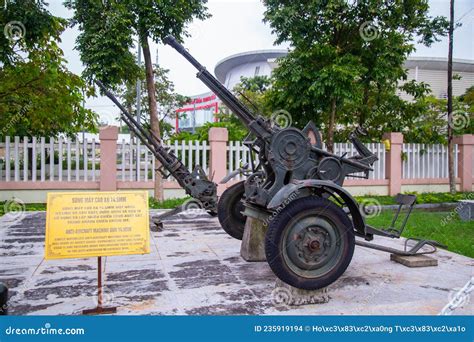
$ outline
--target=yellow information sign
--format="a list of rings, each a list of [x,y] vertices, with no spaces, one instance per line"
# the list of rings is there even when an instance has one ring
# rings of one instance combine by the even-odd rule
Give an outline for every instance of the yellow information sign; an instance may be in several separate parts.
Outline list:
[[[47,204],[45,259],[79,258],[150,253],[149,228],[148,193],[144,191],[125,191],[123,192],[94,192],[48,193]]]

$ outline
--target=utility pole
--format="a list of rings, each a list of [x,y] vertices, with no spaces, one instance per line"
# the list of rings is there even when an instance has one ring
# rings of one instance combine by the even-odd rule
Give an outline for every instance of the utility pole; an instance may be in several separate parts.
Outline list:
[[[83,88],[82,93],[83,99],[82,103],[82,107],[85,108],[85,91]],[[86,128],[82,127],[82,140],[83,144],[85,140],[85,129]]]
[[[142,80],[138,79],[136,85],[136,120],[139,124],[140,123],[141,113],[141,81]],[[138,182],[140,163],[140,152],[138,149],[138,145],[139,141],[137,137],[136,140],[135,145],[137,146],[136,153],[136,179]],[[137,61],[139,68],[141,65],[141,48],[140,43],[138,40],[137,57]],[[131,141],[133,140],[132,137],[132,131],[131,134]]]
[[[192,125],[192,131],[193,135],[195,133],[196,119],[196,103],[197,102],[193,101],[194,102],[193,107]]]
[[[449,183],[450,191],[452,194],[456,193],[456,185],[455,180],[456,176],[454,173],[454,155],[453,132],[453,105],[452,82],[453,47],[454,21],[454,0],[450,0],[450,16],[448,36],[449,38],[448,57],[447,80],[447,104],[448,122],[447,129],[448,151],[448,163]]]
[[[156,68],[159,68],[159,51],[157,46],[156,51],[156,63],[155,61]],[[161,120],[164,120],[159,117],[163,115],[161,114],[160,116],[160,104],[157,100],[157,111],[159,116],[158,117],[158,118],[161,124]]]

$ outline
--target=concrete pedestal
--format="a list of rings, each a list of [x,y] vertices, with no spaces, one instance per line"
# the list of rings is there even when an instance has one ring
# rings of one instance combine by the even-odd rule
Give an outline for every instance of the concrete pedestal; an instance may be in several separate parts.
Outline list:
[[[399,263],[408,267],[421,267],[438,266],[438,262],[435,258],[424,255],[402,256],[404,255],[391,254],[390,257],[391,260]]]
[[[272,293],[272,303],[276,306],[298,306],[314,304],[321,304],[328,303],[330,299],[328,288],[325,288],[317,290],[305,290],[296,288],[285,283],[278,278],[276,282],[275,288]]]
[[[462,221],[473,221],[474,219],[474,200],[461,200],[460,203],[457,207],[459,216]]]
[[[267,227],[263,223],[262,221],[252,217],[247,217],[245,227],[244,233],[241,245],[241,249],[240,253],[242,258],[247,261],[252,261],[256,262],[261,261],[266,261],[265,250],[265,236]]]

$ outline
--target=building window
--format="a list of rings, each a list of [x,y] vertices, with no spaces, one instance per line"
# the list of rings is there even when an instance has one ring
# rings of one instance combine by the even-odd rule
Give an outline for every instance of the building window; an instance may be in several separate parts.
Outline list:
[[[254,76],[258,76],[260,71],[260,66],[258,66],[255,68],[255,72]]]

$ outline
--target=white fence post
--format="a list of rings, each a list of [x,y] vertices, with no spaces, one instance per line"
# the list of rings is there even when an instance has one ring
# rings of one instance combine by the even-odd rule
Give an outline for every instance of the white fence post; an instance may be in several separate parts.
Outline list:
[[[4,150],[5,157],[0,163],[0,181],[20,181],[45,182],[47,177],[49,181],[96,181],[100,170],[96,169],[97,154],[100,148],[93,137],[91,141],[85,139],[81,144],[77,138],[73,143],[69,137],[59,137],[56,144],[54,137],[50,139],[47,145],[45,137],[12,137],[6,136],[4,142],[0,142],[0,148]],[[442,145],[433,145],[405,143],[402,148],[404,159],[402,165],[402,179],[448,178],[447,147]],[[154,172],[149,177],[149,171],[155,169],[155,159],[147,147],[139,143],[127,142],[123,139],[117,146],[116,153],[119,159],[117,167],[120,173],[117,177],[123,181],[147,181],[154,180]],[[211,146],[205,141],[201,142],[197,141],[167,141],[164,145],[170,148],[178,159],[191,171],[195,165],[200,165],[207,173],[217,171],[215,167],[210,172],[208,158],[210,154]],[[241,162],[246,163],[250,162],[251,154],[247,147],[239,141],[227,141],[225,154],[228,162],[221,173],[231,171],[239,167]],[[374,164],[374,171],[369,174],[369,179],[385,179],[386,170],[385,149],[384,144],[374,143],[364,145],[380,159]],[[348,157],[352,156],[357,153],[351,143],[336,143],[334,147],[335,153],[339,155],[346,153]],[[460,149],[455,144],[455,172],[457,172]],[[223,166],[221,161],[216,159],[214,154],[214,161]],[[57,167],[55,152],[59,155]],[[467,155],[464,146],[462,152]],[[174,181],[171,176],[167,181]],[[92,162],[91,168],[87,165]],[[354,180],[358,177],[349,177]],[[79,167],[82,162],[84,167]],[[137,153],[136,159],[133,153]],[[71,164],[75,161],[75,167]],[[238,176],[239,180],[244,177]]]

